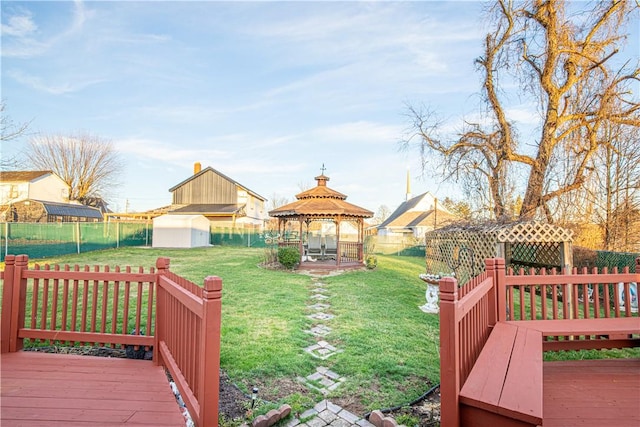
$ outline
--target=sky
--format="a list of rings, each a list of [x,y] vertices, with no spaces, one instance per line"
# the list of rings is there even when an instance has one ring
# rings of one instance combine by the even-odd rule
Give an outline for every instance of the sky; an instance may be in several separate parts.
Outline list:
[[[376,212],[382,204],[393,210],[406,198],[406,176],[410,173],[413,196],[428,191],[438,198],[462,198],[457,184],[442,183],[439,177],[422,171],[419,150],[399,150],[410,129],[407,106],[430,105],[453,129],[463,117],[474,116],[479,104],[480,77],[473,62],[481,53],[484,33],[483,2],[445,1],[377,2],[167,1],[3,1],[1,5],[2,19],[1,95],[6,113],[14,123],[30,122],[28,135],[2,145],[2,156],[20,154],[31,135],[87,132],[111,141],[125,162],[119,185],[106,196],[115,212],[138,212],[171,204],[170,188],[192,176],[194,162],[213,168],[267,199],[295,200],[295,194],[317,185],[313,178],[322,172],[331,178],[327,186],[347,195],[349,202]],[[508,118],[525,126],[534,124],[533,106],[512,104]],[[629,50],[638,55],[637,27]]]

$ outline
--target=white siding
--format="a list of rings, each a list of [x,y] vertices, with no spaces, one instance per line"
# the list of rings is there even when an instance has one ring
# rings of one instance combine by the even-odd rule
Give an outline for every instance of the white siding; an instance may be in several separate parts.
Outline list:
[[[63,203],[69,203],[69,187],[59,176],[52,174],[51,175],[47,175],[34,179],[29,185],[29,193],[28,198],[38,200]]]
[[[153,219],[153,232],[152,247],[175,248],[187,248],[209,246],[210,238],[210,223],[208,219],[202,215],[164,215]]]

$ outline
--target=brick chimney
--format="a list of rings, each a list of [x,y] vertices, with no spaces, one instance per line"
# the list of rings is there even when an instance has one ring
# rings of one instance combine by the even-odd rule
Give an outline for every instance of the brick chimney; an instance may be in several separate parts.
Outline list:
[[[199,162],[195,162],[194,165],[194,175],[200,172],[201,170],[201,163]]]

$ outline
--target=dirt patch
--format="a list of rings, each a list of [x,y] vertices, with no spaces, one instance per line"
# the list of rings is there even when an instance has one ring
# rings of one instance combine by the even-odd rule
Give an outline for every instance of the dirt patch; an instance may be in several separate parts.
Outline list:
[[[235,421],[244,420],[248,410],[250,407],[251,399],[236,387],[230,380],[224,371],[220,370],[220,377],[219,400],[219,415],[228,421]]]
[[[399,408],[384,414],[394,418],[399,424],[408,418],[417,419],[420,427],[435,427],[440,426],[440,391],[438,387],[424,399],[410,406]]]

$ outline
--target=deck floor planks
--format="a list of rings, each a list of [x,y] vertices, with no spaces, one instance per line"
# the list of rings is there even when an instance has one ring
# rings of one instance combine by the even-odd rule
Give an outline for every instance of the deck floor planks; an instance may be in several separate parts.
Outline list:
[[[599,426],[636,427],[640,425],[640,359],[608,359],[606,360],[592,360],[545,362],[543,371],[544,415],[544,427]]]
[[[30,352],[19,352],[0,355],[0,372],[1,376],[0,391],[0,424],[4,426],[45,426],[68,425],[76,427],[85,426],[139,426],[143,425],[168,426],[185,426],[184,419],[172,393],[163,369],[153,365],[150,361]]]

